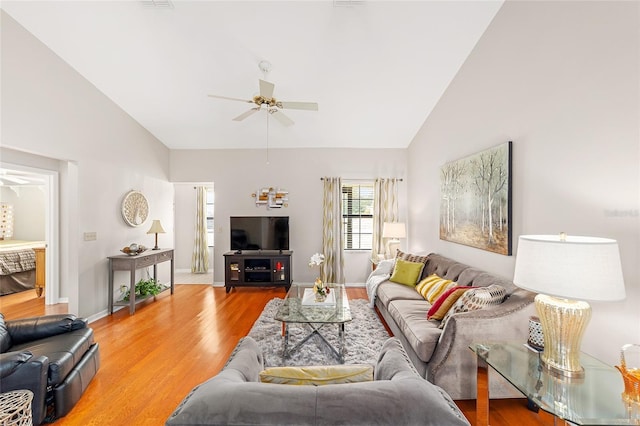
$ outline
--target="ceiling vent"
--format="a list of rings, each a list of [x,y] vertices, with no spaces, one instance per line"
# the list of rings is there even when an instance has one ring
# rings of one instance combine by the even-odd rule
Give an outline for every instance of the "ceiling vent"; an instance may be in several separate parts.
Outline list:
[[[141,2],[143,6],[143,7],[147,8],[166,9],[171,9],[175,8],[171,0],[142,0]]]
[[[363,6],[366,2],[362,0],[334,0],[333,3],[334,7],[346,7]]]

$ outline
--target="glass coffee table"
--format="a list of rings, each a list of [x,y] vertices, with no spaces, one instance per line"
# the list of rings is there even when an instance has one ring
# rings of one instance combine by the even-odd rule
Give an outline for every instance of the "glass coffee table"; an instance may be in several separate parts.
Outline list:
[[[312,292],[312,284],[293,284],[289,290],[281,306],[275,316],[276,321],[282,321],[283,343],[283,356],[287,357],[292,353],[297,350],[313,336],[318,336],[337,358],[340,363],[344,363],[345,323],[352,320],[347,293],[344,285],[328,284],[331,289],[330,298],[324,302],[314,302],[313,297],[309,297],[309,292]],[[310,330],[309,334],[289,349],[289,328],[290,324],[303,324]],[[322,328],[334,325],[338,328],[338,348],[334,347],[321,333]],[[305,298],[305,289],[307,294]]]
[[[488,366],[493,369],[508,381],[541,409],[570,424],[585,425],[621,425],[638,424],[631,420],[622,396],[624,388],[622,377],[618,370],[582,352],[580,360],[585,373],[583,378],[563,378],[544,368],[540,361],[540,353],[519,342],[501,342],[499,343],[475,343],[468,347],[476,354],[478,363],[477,388],[477,426],[488,425],[489,409],[488,378]]]

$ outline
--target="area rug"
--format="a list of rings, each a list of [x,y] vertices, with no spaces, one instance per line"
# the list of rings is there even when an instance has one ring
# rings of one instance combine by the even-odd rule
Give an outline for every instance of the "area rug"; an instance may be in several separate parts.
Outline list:
[[[284,299],[274,298],[268,302],[260,316],[254,324],[248,335],[256,340],[263,353],[266,367],[290,365],[327,365],[338,364],[338,360],[334,354],[318,336],[314,335],[297,350],[285,359],[282,355],[283,342],[282,331],[282,323],[273,318]],[[367,363],[375,365],[379,351],[389,335],[382,324],[375,311],[367,306],[368,301],[364,299],[352,299],[349,303],[353,320],[345,324],[345,364]],[[310,328],[304,324],[289,324],[289,345],[290,349],[310,333]],[[338,325],[325,325],[320,331],[323,335],[334,347],[338,348]]]

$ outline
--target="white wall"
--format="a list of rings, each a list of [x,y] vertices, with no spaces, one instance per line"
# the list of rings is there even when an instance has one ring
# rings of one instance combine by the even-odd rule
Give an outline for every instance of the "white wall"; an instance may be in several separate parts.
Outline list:
[[[406,177],[406,149],[278,149],[269,151],[269,165],[265,150],[172,150],[171,155],[171,180],[175,182],[212,181],[215,186],[215,213],[216,223],[214,261],[214,281],[218,284],[224,283],[223,253],[230,250],[229,217],[235,215],[286,215],[290,217],[290,248],[294,251],[292,275],[294,282],[309,282],[316,278],[317,272],[308,268],[309,256],[322,250],[322,182],[320,178],[326,176],[340,176],[344,179],[373,179],[377,177]],[[345,257],[346,283],[362,285],[371,269],[368,251],[358,252],[348,252]],[[260,188],[271,186],[289,190],[289,208],[267,210],[264,206],[257,207],[250,195]],[[401,220],[406,219],[406,179],[399,187],[399,207]],[[184,236],[176,233],[176,247]],[[184,238],[192,238],[191,233]]]
[[[45,194],[43,186],[25,186],[15,187],[15,190],[5,186],[0,187],[0,201],[13,205],[13,218],[14,230],[12,240],[45,241]]]
[[[626,301],[610,303],[592,302],[593,316],[583,343],[583,350],[612,364],[617,362],[621,344],[640,341],[640,222],[639,47],[639,2],[506,2],[499,12],[411,144],[409,150],[409,212],[412,249],[416,251],[434,251],[509,278],[513,277],[514,258],[438,240],[439,167],[447,162],[509,140],[513,140],[513,231],[515,256],[518,236],[522,234],[554,234],[563,231],[569,234],[609,237],[619,241],[627,295]]]
[[[162,219],[168,241],[173,241],[173,186],[168,182],[169,150],[128,115],[11,18],[7,13],[1,10],[1,113],[3,160],[23,165],[33,160],[28,153],[60,161],[57,170],[61,172],[60,205],[60,253],[61,296],[69,298],[71,312],[85,316],[105,313],[107,306],[108,255],[120,254],[119,249],[135,241],[152,246],[153,236],[146,234],[151,220],[140,227],[132,228],[125,224],[120,213],[122,198],[131,189],[141,190],[147,197],[150,205],[150,218]],[[97,241],[83,241],[83,232],[97,232]],[[129,280],[125,273],[117,273],[116,286]],[[160,269],[162,280],[169,274],[167,267]]]

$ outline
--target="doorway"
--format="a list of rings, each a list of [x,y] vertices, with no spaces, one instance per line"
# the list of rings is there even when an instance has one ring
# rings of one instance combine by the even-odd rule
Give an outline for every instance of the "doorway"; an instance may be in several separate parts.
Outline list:
[[[174,239],[174,244],[176,256],[175,262],[176,284],[213,284],[214,247],[215,243],[214,208],[214,186],[212,182],[187,182],[183,183],[174,183]],[[197,203],[196,187],[205,187],[207,192],[206,214],[207,224],[208,268],[207,273],[192,273],[192,257],[194,253]]]
[[[0,194],[3,201],[10,201],[16,205],[17,213],[14,218],[14,232],[12,239],[45,243],[45,266],[44,271],[45,289],[43,293],[45,305],[49,305],[64,302],[59,296],[59,276],[58,272],[59,258],[59,231],[58,227],[59,209],[58,199],[59,189],[58,171],[47,170],[16,164],[0,163]]]

